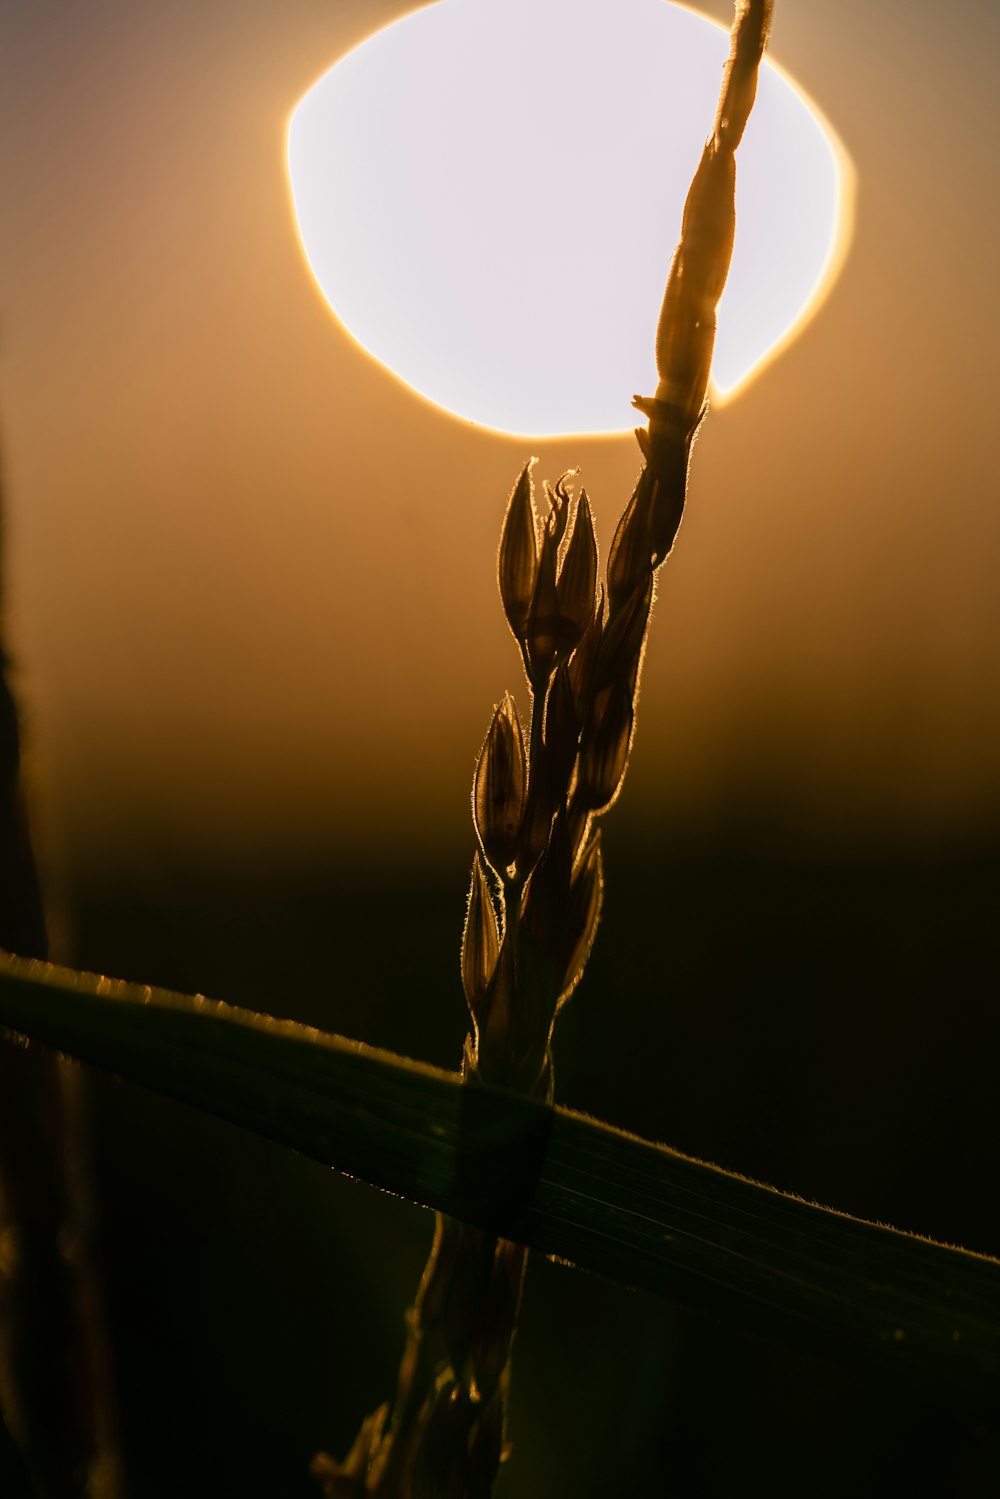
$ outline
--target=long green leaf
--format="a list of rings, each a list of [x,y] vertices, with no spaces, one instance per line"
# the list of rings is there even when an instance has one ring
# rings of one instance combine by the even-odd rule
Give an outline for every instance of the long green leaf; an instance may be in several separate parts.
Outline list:
[[[711,1313],[793,1334],[846,1353],[877,1352],[904,1371],[989,1405],[1000,1403],[1000,1262],[821,1208],[579,1115],[492,1089],[462,1084],[454,1075],[339,1037],[209,1001],[5,957],[0,958],[0,1025],[84,1061],[194,1104],[380,1187],[626,1284],[653,1290]]]

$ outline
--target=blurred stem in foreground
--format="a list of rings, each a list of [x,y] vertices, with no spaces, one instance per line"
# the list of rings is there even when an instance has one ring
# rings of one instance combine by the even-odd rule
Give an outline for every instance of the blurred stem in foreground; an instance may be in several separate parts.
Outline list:
[[[635,433],[645,461],[607,556],[606,585],[597,590],[597,542],[585,490],[574,505],[564,477],[546,490],[547,514],[536,513],[529,460],[509,498],[497,566],[503,609],[520,650],[532,700],[526,736],[509,693],[496,710],[475,771],[472,806],[478,838],[462,950],[462,979],[473,1022],[463,1061],[464,1079],[551,1098],[551,1035],[556,1014],[579,980],[596,933],[603,891],[598,819],[616,800],[627,769],[656,572],[671,550],[682,517],[691,449],[706,408],[718,303],[728,274],[735,232],[735,154],[752,106],[772,12],[769,0],[738,4],[716,120],[688,194],[656,336],[657,391],[633,402],[649,422]],[[439,1215],[434,1243],[414,1306],[395,1399],[367,1418],[345,1462],[318,1455],[313,1470],[330,1499],[489,1499],[504,1452],[507,1390],[526,1256],[524,1248]]]
[[[0,1491],[6,1499],[113,1499],[117,1489],[116,1464],[109,1441],[110,1411],[96,1310],[96,1284],[87,1259],[83,1185],[78,1156],[82,1111],[76,1090],[67,1088],[67,1073],[57,1054],[0,1037]],[[45,958],[48,946],[46,925],[22,792],[18,713],[0,654],[0,947],[23,957]]]

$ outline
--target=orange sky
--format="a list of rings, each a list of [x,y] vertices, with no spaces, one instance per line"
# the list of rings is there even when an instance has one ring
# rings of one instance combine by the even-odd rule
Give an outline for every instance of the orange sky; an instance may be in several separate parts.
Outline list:
[[[468,785],[493,704],[520,673],[495,592],[495,550],[506,493],[529,450],[540,454],[539,477],[581,464],[605,549],[639,463],[631,438],[528,442],[495,436],[436,412],[363,356],[325,310],[303,264],[290,214],[283,160],[285,120],[301,93],[338,55],[408,7],[403,4],[172,0],[4,4],[0,97],[4,217],[0,264],[0,402],[7,497],[6,620],[46,831],[135,863],[149,841],[245,854],[310,845],[350,861],[386,851],[413,867],[427,850],[469,845]],[[1000,18],[992,0],[953,3],[777,0],[773,51],[837,126],[858,174],[856,238],[839,285],[807,333],[736,402],[711,416],[697,448],[687,520],[660,582],[633,767],[618,816],[658,829],[748,806],[825,835],[887,830],[918,838],[997,824],[1000,811],[1000,517],[996,431],[998,313],[995,77]],[[579,204],[578,228],[600,208]]]

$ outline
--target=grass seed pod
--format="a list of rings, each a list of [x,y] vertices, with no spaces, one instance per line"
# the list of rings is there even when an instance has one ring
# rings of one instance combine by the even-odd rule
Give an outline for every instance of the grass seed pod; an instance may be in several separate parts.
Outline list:
[[[547,1013],[553,1014],[565,963],[565,955],[573,941],[568,929],[568,917],[573,851],[570,845],[565,815],[559,812],[555,817],[549,842],[532,875],[525,892],[521,920],[521,930],[539,973],[548,972],[543,986],[547,991],[544,1007]]]
[[[535,461],[532,457],[525,465],[513,489],[504,518],[498,556],[498,583],[504,611],[516,640],[523,646],[530,608],[535,589],[537,562],[536,520],[532,494],[531,468]]]
[[[552,534],[546,530],[539,555],[534,589],[526,629],[526,652],[531,684],[534,690],[542,688],[547,681],[559,649],[561,632],[559,599],[556,581],[556,543]]]
[[[571,934],[571,943],[563,977],[559,1001],[560,1005],[566,1001],[581,976],[593,944],[599,922],[603,895],[603,872],[599,830],[591,838],[581,858],[571,883],[567,926]]]
[[[653,572],[648,568],[645,576],[638,579],[632,592],[618,612],[613,614],[604,630],[594,675],[595,688],[599,691],[605,689],[619,678],[634,686],[649,619],[653,590]]]
[[[559,800],[563,800],[576,757],[580,726],[567,664],[563,661],[553,674],[545,701],[543,732],[543,740],[548,757],[552,786]]]
[[[517,854],[518,873],[523,878],[530,874],[548,842],[556,800],[554,781],[543,742],[536,749],[532,764],[525,813],[522,822]]]
[[[577,716],[580,721],[584,720],[591,691],[594,667],[597,659],[603,632],[604,594],[602,589],[589,624],[567,663],[569,677],[573,690]]]
[[[650,526],[653,480],[649,469],[644,468],[640,474],[631,498],[619,522],[609,551],[607,567],[608,591],[611,613],[616,612],[633,591],[638,581],[650,568],[653,549]]]
[[[496,966],[500,944],[500,936],[494,904],[478,850],[474,858],[465,926],[463,932],[461,955],[461,968],[463,987],[467,1002],[474,1017],[481,1005]]]
[[[517,852],[518,836],[524,811],[526,767],[523,739],[515,703],[508,692],[495,711],[476,766],[473,794],[474,819],[484,854],[489,864],[499,873],[512,863]]]
[[[582,490],[577,506],[557,584],[560,616],[565,623],[570,648],[576,645],[592,618],[594,610],[598,562],[595,529],[586,490]]]
[[[591,715],[583,733],[579,760],[578,793],[586,807],[593,812],[603,811],[613,802],[625,773],[634,719],[632,692],[629,682],[619,677],[607,687],[595,694],[591,707]]]

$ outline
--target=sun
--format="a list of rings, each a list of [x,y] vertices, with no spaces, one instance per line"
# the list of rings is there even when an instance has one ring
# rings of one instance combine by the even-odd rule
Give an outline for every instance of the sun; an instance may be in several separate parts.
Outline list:
[[[358,344],[417,392],[465,421],[528,437],[631,429],[631,395],[654,386],[652,339],[685,194],[713,117],[729,32],[693,11],[659,0],[441,0],[377,32],[330,68],[304,95],[288,122],[287,163],[295,218],[306,259],[326,302]],[[755,108],[738,158],[737,243],[721,307],[712,376],[717,399],[734,393],[804,326],[831,286],[849,239],[853,173],[830,126],[786,72],[765,61]]]

